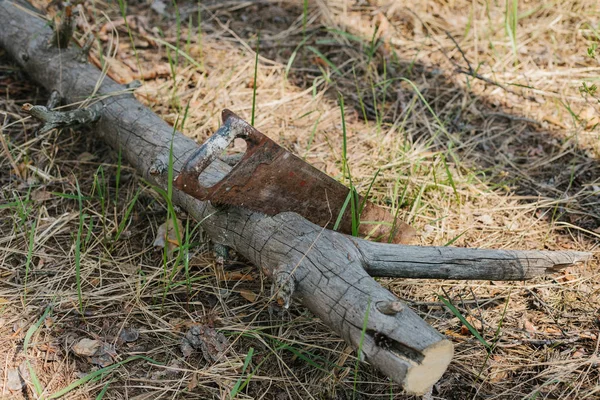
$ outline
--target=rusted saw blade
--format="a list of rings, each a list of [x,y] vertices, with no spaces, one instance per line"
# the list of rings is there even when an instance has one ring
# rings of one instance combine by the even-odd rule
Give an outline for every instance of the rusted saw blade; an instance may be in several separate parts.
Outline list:
[[[324,227],[332,228],[349,197],[350,189],[304,161],[280,146],[229,110],[224,110],[222,114],[223,124],[186,162],[182,170],[175,180],[175,187],[200,200],[208,200],[215,204],[227,204],[241,207],[271,215],[289,211],[295,212],[312,222]],[[367,201],[360,216],[359,233],[379,240],[397,243],[407,243],[414,235],[414,229],[401,221],[394,223],[394,217],[386,210]],[[222,180],[210,187],[201,186],[198,177],[231,143],[236,138],[243,138],[247,144],[247,149],[241,159]],[[352,210],[348,202],[339,226],[339,231],[348,234],[352,233]],[[356,204],[360,204],[363,200],[359,197]]]

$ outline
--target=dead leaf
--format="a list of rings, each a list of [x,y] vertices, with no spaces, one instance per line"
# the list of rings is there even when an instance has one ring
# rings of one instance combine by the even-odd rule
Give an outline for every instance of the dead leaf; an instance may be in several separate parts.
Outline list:
[[[584,348],[579,348],[572,354],[571,358],[580,358],[585,356],[586,354],[586,352]]]
[[[574,280],[577,279],[576,277],[567,271],[565,270],[563,270],[562,272],[561,270],[562,276],[558,277],[557,280],[557,281],[562,282],[569,282]]]
[[[119,61],[111,57],[104,57],[102,61],[91,52],[89,56],[91,63],[95,65],[99,68],[102,68],[105,62],[108,66],[107,75],[111,78],[117,82],[121,84],[126,84],[134,80],[133,73],[132,75],[131,70],[124,65]]]
[[[160,15],[167,15],[166,10],[167,6],[165,2],[161,0],[154,0],[151,5],[151,9]]]
[[[105,342],[101,342],[101,346],[100,347],[94,356],[92,356],[90,360],[92,364],[97,365],[103,368],[113,364],[116,356],[116,352],[113,345]]]
[[[127,343],[136,341],[139,337],[139,331],[134,328],[128,327],[122,329],[120,334],[119,337],[121,341]]]
[[[492,216],[485,214],[484,215],[480,215],[476,217],[476,220],[484,224],[485,225],[493,225],[495,222]]]
[[[591,130],[600,123],[600,117],[597,112],[593,107],[587,107],[580,113],[579,117],[586,123],[585,128],[587,130]]]
[[[258,295],[253,292],[249,290],[241,289],[240,291],[240,295],[244,298],[250,302],[254,303],[256,300],[258,296]]]
[[[595,333],[589,332],[583,332],[579,334],[580,338],[592,340],[596,341],[597,340],[597,336]]]
[[[198,377],[196,373],[192,373],[192,375],[189,382],[188,381],[187,389],[191,391],[191,390],[195,389],[198,385]]]
[[[526,331],[530,333],[534,333],[538,331],[531,321],[528,320],[530,319],[525,318],[523,322],[523,326]]]
[[[178,239],[177,232],[181,235],[183,234],[183,227],[181,221],[178,219],[176,219],[177,226],[177,230],[176,229],[172,219],[169,219],[158,228],[157,234],[155,240],[153,244],[155,248],[164,248],[167,244],[167,254],[171,255],[174,250],[180,246],[179,240]]]
[[[84,338],[72,346],[72,351],[79,356],[85,357],[93,364],[101,367],[105,367],[113,364],[117,354],[113,345],[99,340]]]
[[[88,152],[84,152],[80,154],[79,154],[78,158],[77,156],[78,161],[83,162],[88,162],[93,161],[96,157],[95,155]]]
[[[17,169],[14,169],[15,174],[19,175],[21,178],[26,180],[29,174],[28,175],[29,170],[28,165],[31,164],[31,160],[27,162],[22,162],[16,165]]]
[[[479,332],[483,331],[482,330],[482,325],[481,321],[477,318],[472,316],[473,315],[469,315],[465,318],[469,324]],[[468,327],[463,324],[461,327],[461,334],[463,335],[467,335],[471,334],[469,329],[468,328]]]
[[[6,371],[8,372],[7,373],[6,386],[9,390],[14,392],[22,390],[23,386],[24,386],[24,382],[21,378],[19,371],[17,368],[11,368]]]
[[[507,369],[503,369],[504,361],[505,361],[500,355],[496,355],[492,357],[491,364],[491,371],[489,375],[489,380],[495,383],[499,382],[504,381],[509,377]]]
[[[555,117],[551,116],[545,116],[544,115],[543,120],[555,125],[559,127],[564,129],[568,129],[568,127]]]
[[[544,151],[543,147],[540,145],[537,146],[537,147],[529,149],[528,154],[531,157],[540,157],[544,155],[545,154]]]
[[[71,347],[74,353],[80,356],[86,356],[90,357],[97,353],[101,346],[102,342],[98,340],[84,338]]]
[[[54,325],[54,318],[50,317],[46,317],[44,321],[44,326],[49,329],[53,327]]]
[[[201,350],[202,353],[205,360],[211,362],[216,362],[224,355],[229,346],[229,343],[226,337],[221,333],[212,328],[207,325],[193,325],[186,333],[182,341],[181,349],[185,357],[190,356],[193,352],[193,350]]]
[[[254,281],[254,277],[250,274],[237,271],[232,271],[234,272],[226,272],[220,275],[221,280],[228,281]]]
[[[374,19],[374,22],[378,29],[377,30],[377,39],[379,39],[389,34],[390,28],[390,23],[387,17],[382,13],[378,13]]]
[[[52,198],[52,194],[43,189],[36,189],[38,190],[34,190],[31,194],[31,199],[35,201],[39,201],[40,202],[48,200]]]

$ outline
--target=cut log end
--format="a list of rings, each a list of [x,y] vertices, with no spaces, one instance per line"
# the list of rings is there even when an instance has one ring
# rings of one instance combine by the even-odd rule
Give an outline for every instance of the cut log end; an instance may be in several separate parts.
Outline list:
[[[442,340],[430,346],[422,352],[424,359],[419,363],[414,363],[408,370],[402,384],[407,393],[415,395],[423,395],[442,377],[453,357],[453,344],[448,340]]]

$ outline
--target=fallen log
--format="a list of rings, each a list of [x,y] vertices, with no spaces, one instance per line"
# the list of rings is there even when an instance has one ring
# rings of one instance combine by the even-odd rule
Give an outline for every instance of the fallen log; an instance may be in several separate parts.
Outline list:
[[[236,207],[217,209],[207,202],[202,202],[175,190],[172,200],[199,221],[214,241],[232,248],[256,265],[275,282],[277,296],[286,305],[292,295],[359,351],[359,357],[371,363],[392,379],[402,385],[408,393],[424,393],[442,376],[452,358],[453,344],[428,325],[411,310],[369,276],[367,271],[397,276],[473,279],[526,279],[585,258],[587,253],[561,253],[555,257],[546,252],[523,253],[519,252],[504,253],[495,257],[491,268],[482,270],[477,267],[493,259],[494,250],[486,251],[487,261],[477,262],[478,250],[400,246],[371,243],[322,228],[293,213],[286,212],[271,217]],[[172,128],[139,102],[121,85],[104,76],[93,66],[79,62],[80,52],[73,47],[57,49],[52,43],[53,34],[46,21],[12,1],[0,0],[0,44],[34,80],[50,91],[57,91],[67,103],[86,102],[99,120],[89,125],[92,131],[120,151],[128,162],[146,179],[159,187],[166,188],[170,149],[173,157],[173,169],[178,173],[190,155],[198,150],[198,145]],[[217,159],[199,177],[205,187],[219,181],[232,167]],[[457,267],[463,272],[454,273]]]

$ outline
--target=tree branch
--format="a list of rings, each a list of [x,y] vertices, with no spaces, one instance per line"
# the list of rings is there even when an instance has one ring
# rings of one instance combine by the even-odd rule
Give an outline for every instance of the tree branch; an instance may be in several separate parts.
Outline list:
[[[429,247],[383,244],[370,242],[362,240],[352,239],[354,243],[361,253],[365,263],[364,267],[371,276],[432,279],[479,280],[513,280],[522,281],[549,274],[555,273],[561,269],[576,263],[583,262],[591,258],[591,254],[586,252],[568,251],[525,251],[476,249],[449,247]]]

